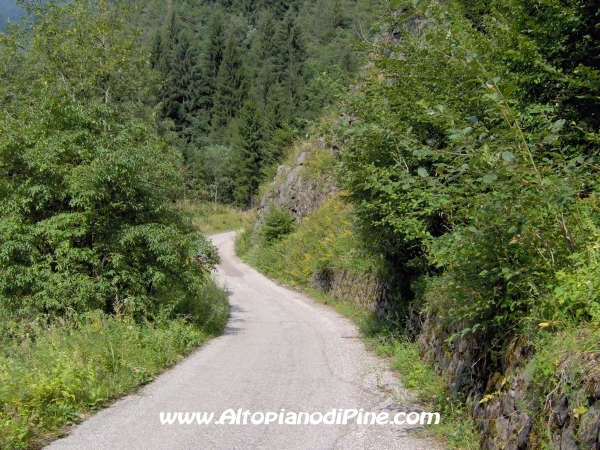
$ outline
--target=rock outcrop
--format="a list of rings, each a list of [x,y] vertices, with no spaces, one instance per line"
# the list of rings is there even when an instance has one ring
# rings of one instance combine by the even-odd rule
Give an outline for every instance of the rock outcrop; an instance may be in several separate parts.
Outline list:
[[[329,198],[333,197],[339,191],[332,176],[328,174],[323,174],[318,178],[306,176],[304,167],[311,156],[311,143],[302,145],[300,153],[296,157],[293,164],[279,165],[275,178],[268,191],[262,198],[258,208],[258,219],[254,229],[260,228],[265,216],[271,207],[288,209],[294,218],[299,221],[311,214]]]

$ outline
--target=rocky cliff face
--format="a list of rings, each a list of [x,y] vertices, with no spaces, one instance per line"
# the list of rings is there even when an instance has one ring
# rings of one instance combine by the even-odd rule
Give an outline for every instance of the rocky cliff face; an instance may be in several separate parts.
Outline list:
[[[328,174],[323,174],[318,178],[307,176],[305,169],[305,165],[311,157],[313,145],[306,143],[301,148],[293,163],[279,166],[274,180],[269,189],[261,199],[258,209],[258,219],[254,229],[260,228],[265,216],[271,207],[288,209],[294,218],[299,221],[313,212],[329,198],[335,195],[338,190],[332,176]]]
[[[331,147],[326,147],[324,141],[302,144],[292,163],[279,166],[275,178],[261,199],[258,209],[258,218],[253,230],[258,231],[271,208],[286,208],[298,222],[311,214],[324,204],[326,200],[338,194],[338,188],[333,177],[329,174],[318,170],[311,170],[310,163],[316,152],[330,152],[330,157],[337,153],[337,148],[334,143]],[[374,312],[380,318],[384,317],[390,309],[393,299],[393,294],[387,283],[379,278],[374,274],[358,274],[332,268],[324,270],[313,274],[311,285],[315,288],[339,300],[351,301]]]
[[[481,448],[488,450],[498,449],[517,450],[545,448],[539,441],[550,441],[552,450],[600,449],[600,354],[564,355],[550,366],[553,373],[554,390],[546,388],[543,394],[533,381],[534,348],[528,341],[516,339],[503,353],[500,367],[489,365],[490,348],[483,342],[466,339],[457,339],[450,343],[446,340],[461,327],[449,330],[441,326],[431,314],[412,314],[412,331],[416,334],[423,355],[436,366],[439,373],[443,374],[453,394],[466,393],[481,434]],[[575,365],[580,372],[580,376],[570,382],[564,379],[568,365]],[[578,404],[587,403],[587,407],[578,407],[573,400],[577,398]]]

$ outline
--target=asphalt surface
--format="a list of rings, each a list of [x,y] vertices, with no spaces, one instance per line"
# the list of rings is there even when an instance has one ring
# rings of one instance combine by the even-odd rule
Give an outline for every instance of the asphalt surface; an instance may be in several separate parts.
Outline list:
[[[54,450],[73,449],[207,449],[280,450],[355,449],[376,450],[403,449],[420,450],[442,448],[439,444],[415,438],[411,425],[357,425],[352,418],[347,425],[289,425],[276,423],[251,425],[251,416],[247,416],[247,425],[214,424],[225,410],[260,412],[329,412],[333,409],[362,409],[366,412],[389,412],[392,418],[398,411],[419,411],[382,361],[367,352],[354,325],[329,307],[315,302],[302,294],[279,286],[239,260],[233,250],[233,232],[212,236],[223,260],[218,269],[218,278],[230,292],[231,316],[224,334],[201,347],[184,360],[136,393],[123,398],[72,429],[68,437],[57,440],[46,448]],[[212,424],[161,424],[160,412],[213,412],[215,416]]]

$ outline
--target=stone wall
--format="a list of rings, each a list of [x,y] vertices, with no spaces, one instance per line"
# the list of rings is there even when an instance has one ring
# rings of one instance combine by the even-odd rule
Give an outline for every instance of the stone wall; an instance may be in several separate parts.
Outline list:
[[[379,319],[384,318],[390,309],[393,296],[391,291],[388,285],[374,274],[354,273],[346,271],[329,268],[313,275],[311,282],[312,287],[329,295],[338,300],[353,302],[375,313]]]
[[[558,390],[548,393],[541,399],[532,382],[534,347],[524,340],[515,340],[505,351],[499,368],[488,364],[490,350],[483,341],[458,338],[449,344],[446,339],[461,328],[457,325],[453,330],[444,329],[431,314],[413,314],[411,323],[424,357],[435,365],[438,372],[443,375],[453,395],[466,394],[481,435],[481,448],[488,450],[498,449],[519,450],[543,448],[538,437],[542,433],[547,433],[550,441],[552,450],[578,450],[583,449],[600,450],[600,354],[564,355],[564,361],[555,361],[557,384],[569,358],[576,358],[575,363],[584,370],[583,381],[576,385],[564,385],[582,399],[586,399],[590,406],[584,411],[577,411],[574,404],[569,404],[569,398]],[[534,423],[542,417],[543,430],[534,430]]]

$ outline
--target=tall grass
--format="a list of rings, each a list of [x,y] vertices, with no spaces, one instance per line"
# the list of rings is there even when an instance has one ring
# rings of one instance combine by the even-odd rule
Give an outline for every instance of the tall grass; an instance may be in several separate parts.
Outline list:
[[[254,217],[252,211],[243,211],[228,205],[205,203],[179,202],[176,206],[179,210],[185,213],[191,221],[196,230],[204,236],[229,231],[240,230],[250,222]]]
[[[13,325],[13,339],[4,339],[0,348],[0,448],[14,450],[38,448],[59,435],[63,427],[79,421],[103,405],[149,381],[166,368],[180,360],[196,347],[221,331],[227,319],[228,309],[226,294],[212,280],[202,288],[203,303],[211,303],[211,320],[205,328],[195,325],[187,318],[165,319],[154,322],[135,323],[131,318],[107,315],[99,311],[53,320],[49,323],[38,319],[33,322]]]

